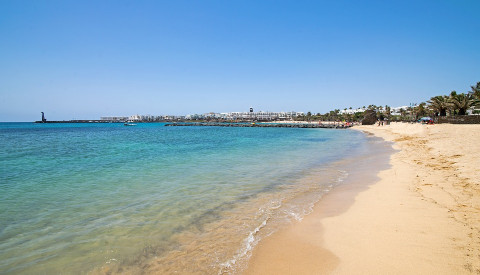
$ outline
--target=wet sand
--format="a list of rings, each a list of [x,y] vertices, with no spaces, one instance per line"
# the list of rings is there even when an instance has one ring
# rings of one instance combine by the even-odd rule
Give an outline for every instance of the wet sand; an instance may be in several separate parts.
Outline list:
[[[480,274],[480,125],[424,125],[400,123],[393,123],[388,126],[358,126],[354,128],[394,142],[394,149],[399,150],[390,157],[390,167],[378,173],[372,167],[364,169],[344,185],[336,188],[315,205],[314,211],[300,222],[295,223],[263,240],[255,249],[245,274]]]

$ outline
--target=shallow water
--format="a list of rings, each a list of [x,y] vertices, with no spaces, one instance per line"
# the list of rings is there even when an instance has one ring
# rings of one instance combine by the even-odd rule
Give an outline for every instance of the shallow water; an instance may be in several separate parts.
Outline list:
[[[348,130],[320,129],[197,127],[164,127],[162,123],[139,124],[135,127],[125,127],[121,124],[58,124],[0,123],[0,247],[0,273],[11,274],[66,274],[119,272],[134,273],[146,272],[211,274],[241,271],[256,243],[289,221],[301,219],[323,194],[341,182],[348,174],[346,163],[367,154],[369,150],[368,138],[360,132]]]

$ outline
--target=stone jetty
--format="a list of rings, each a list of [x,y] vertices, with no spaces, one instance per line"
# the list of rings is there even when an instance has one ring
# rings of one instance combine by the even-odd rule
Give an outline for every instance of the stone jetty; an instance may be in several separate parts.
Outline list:
[[[183,122],[177,123],[168,123],[164,126],[206,126],[229,127],[250,127],[273,128],[322,128],[343,129],[350,128],[352,125],[340,124],[333,124],[311,123],[232,123],[210,122],[199,122],[195,123]]]

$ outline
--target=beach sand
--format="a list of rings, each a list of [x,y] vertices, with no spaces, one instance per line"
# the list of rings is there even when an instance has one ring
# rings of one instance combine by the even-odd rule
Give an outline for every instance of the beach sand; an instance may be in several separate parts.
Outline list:
[[[393,123],[387,126],[357,126],[353,128],[393,142],[396,151],[390,158],[390,168],[383,170],[374,178],[366,172],[363,176],[353,179],[324,196],[316,205],[312,213],[299,222],[295,223],[263,240],[254,250],[246,274],[480,274],[480,125],[427,125],[400,123]]]

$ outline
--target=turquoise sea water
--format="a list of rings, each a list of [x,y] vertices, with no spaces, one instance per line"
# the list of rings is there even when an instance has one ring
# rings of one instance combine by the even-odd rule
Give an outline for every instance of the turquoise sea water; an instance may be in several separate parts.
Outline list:
[[[260,240],[288,222],[302,218],[322,195],[343,180],[348,174],[344,162],[368,153],[368,139],[360,132],[349,130],[317,129],[196,127],[164,127],[163,123],[139,124],[135,127],[125,127],[121,124],[58,124],[0,123],[0,274],[29,274],[139,273],[194,273],[203,274],[234,273],[244,267],[252,248]]]

